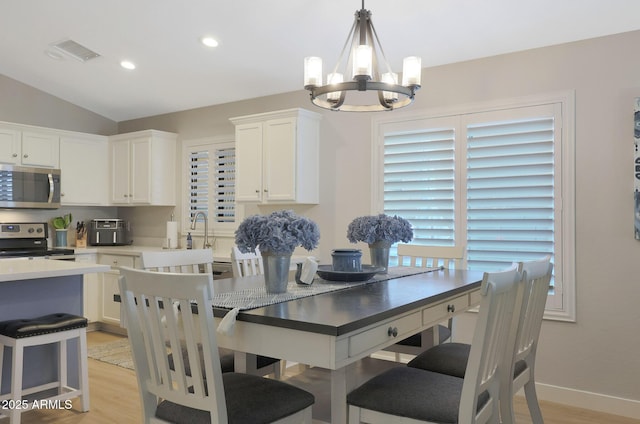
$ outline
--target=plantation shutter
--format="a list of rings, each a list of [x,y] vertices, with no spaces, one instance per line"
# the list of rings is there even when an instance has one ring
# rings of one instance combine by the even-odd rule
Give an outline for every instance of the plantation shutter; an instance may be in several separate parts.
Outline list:
[[[192,149],[189,154],[189,222],[199,210],[208,214],[209,208],[209,168],[210,164],[209,151],[206,149]]]
[[[198,211],[206,212],[210,224],[223,224],[231,225],[235,223],[236,216],[235,197],[235,148],[231,142],[212,142],[204,144],[194,144],[187,147],[187,158],[189,171],[188,180],[188,219],[189,223]],[[222,228],[218,226],[214,228]]]
[[[214,206],[216,222],[221,222],[233,223],[235,220],[235,148],[221,148],[215,150],[215,166],[214,183],[215,187]]]
[[[454,121],[434,119],[423,121],[419,130],[384,134],[384,173],[383,180],[384,214],[397,215],[409,220],[414,230],[413,244],[444,246],[451,246],[455,245],[456,211],[456,194],[455,133]],[[390,253],[391,264],[397,264],[396,248],[394,244]]]

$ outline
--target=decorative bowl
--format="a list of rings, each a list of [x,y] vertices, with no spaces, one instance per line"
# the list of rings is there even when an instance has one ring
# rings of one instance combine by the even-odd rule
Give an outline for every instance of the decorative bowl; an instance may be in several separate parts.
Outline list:
[[[365,281],[371,279],[376,273],[384,271],[384,267],[375,267],[371,265],[362,265],[362,271],[334,271],[332,265],[319,265],[317,272],[318,276],[325,280],[333,281],[352,282]]]

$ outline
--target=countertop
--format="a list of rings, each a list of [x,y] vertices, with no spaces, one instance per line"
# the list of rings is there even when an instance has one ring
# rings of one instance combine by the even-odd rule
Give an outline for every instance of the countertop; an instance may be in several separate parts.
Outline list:
[[[89,246],[86,248],[74,248],[74,252],[76,255],[83,254],[107,254],[133,256],[140,256],[144,252],[168,251],[169,249],[163,247],[136,245],[127,245],[125,246]],[[213,254],[214,258],[214,262],[223,262],[230,263],[230,255],[224,255],[219,252],[214,251]],[[181,251],[186,249],[177,249]]]
[[[38,258],[34,259],[24,258],[16,258],[12,259],[4,259],[0,260],[0,282],[5,282],[23,280],[37,279],[49,277],[56,277],[105,272],[110,270],[110,266],[89,263],[68,261],[52,260]]]

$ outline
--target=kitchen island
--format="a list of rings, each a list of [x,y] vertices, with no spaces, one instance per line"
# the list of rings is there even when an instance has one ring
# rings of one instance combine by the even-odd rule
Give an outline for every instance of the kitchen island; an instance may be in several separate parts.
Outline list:
[[[0,259],[0,321],[24,318],[32,318],[53,313],[60,312],[83,315],[83,274],[109,271],[110,267],[103,265],[37,258]],[[23,380],[28,386],[42,384],[56,379],[56,362],[57,356],[55,345],[32,347],[25,352],[24,359],[25,366]],[[8,393],[10,378],[11,350],[7,348],[4,353],[2,380],[0,384],[0,393]],[[78,377],[74,374],[78,367],[70,366],[70,382],[76,385]],[[74,348],[69,350],[70,361],[77,361]]]

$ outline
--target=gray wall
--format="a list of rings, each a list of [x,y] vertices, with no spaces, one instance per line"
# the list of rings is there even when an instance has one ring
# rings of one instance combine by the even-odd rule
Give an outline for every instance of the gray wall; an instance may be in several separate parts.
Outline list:
[[[637,379],[640,366],[639,308],[640,242],[633,239],[633,135],[632,131],[634,97],[640,96],[640,56],[633,53],[640,43],[640,31],[613,36],[425,69],[415,105],[393,114],[413,114],[420,110],[568,90],[576,90],[576,253],[577,323],[544,322],[537,365],[538,381],[544,383],[546,396],[571,403],[578,397],[585,407],[600,408],[598,393],[610,396],[606,401],[615,405],[618,398],[634,401],[624,403],[626,410],[618,412],[640,417],[640,386]],[[314,253],[324,261],[328,260],[331,249],[350,245],[346,239],[346,227],[353,217],[370,213],[371,119],[373,115],[324,112],[310,104],[307,92],[301,91],[119,123],[119,133],[149,128],[178,132],[184,139],[234,133],[229,117],[295,107],[304,107],[324,114],[321,130],[321,198],[319,206],[295,208],[318,222],[322,236],[319,250]],[[475,319],[469,314],[459,320],[460,333],[468,335]],[[267,212],[271,209],[252,207],[247,212]]]

